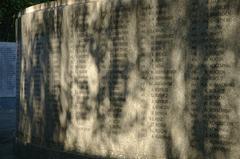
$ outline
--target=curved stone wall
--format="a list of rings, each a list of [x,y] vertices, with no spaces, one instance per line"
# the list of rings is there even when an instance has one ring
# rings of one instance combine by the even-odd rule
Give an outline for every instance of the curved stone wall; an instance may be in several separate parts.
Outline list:
[[[75,154],[99,157],[128,158],[172,158],[187,159],[224,158],[235,159],[240,157],[240,102],[239,98],[240,82],[240,57],[239,30],[240,26],[239,13],[240,3],[236,1],[224,0],[205,0],[201,1],[181,0],[98,0],[88,1],[62,1],[42,4],[28,8],[19,15],[17,30],[20,59],[20,89],[19,98],[17,139],[19,152],[35,147],[30,152],[46,152],[36,156],[47,155],[53,158],[61,158],[63,152]]]

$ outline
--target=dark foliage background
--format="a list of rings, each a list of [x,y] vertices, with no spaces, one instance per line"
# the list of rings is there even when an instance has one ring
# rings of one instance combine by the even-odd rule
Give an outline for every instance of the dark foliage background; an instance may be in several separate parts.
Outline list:
[[[1,0],[0,3],[0,41],[14,42],[15,40],[15,20],[19,12],[29,6],[34,5],[39,3],[53,1],[51,0]]]

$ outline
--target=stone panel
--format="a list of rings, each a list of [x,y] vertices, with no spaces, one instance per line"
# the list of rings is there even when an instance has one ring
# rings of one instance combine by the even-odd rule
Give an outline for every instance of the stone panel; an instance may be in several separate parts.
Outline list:
[[[15,97],[16,95],[16,43],[6,42],[0,42],[0,97]]]
[[[239,108],[240,68],[239,60],[240,50],[238,33],[240,28],[239,13],[240,3],[226,0],[205,0],[201,1],[179,0],[172,1],[160,0],[104,0],[98,1],[73,1],[55,2],[34,6],[27,9],[19,17],[18,24],[21,61],[20,82],[20,100],[18,130],[18,142],[38,146],[47,150],[55,150],[98,157],[129,158],[177,158],[184,159],[227,158],[234,159],[240,157],[240,147],[239,124],[240,112]]]

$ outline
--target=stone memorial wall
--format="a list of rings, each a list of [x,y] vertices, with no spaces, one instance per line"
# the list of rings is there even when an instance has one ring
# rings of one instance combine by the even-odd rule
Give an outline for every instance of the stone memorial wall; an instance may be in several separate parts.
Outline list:
[[[42,4],[28,8],[19,15],[17,30],[20,59],[20,87],[17,141],[22,153],[25,146],[35,147],[50,152],[39,154],[61,158],[63,152],[91,157],[132,158],[160,159],[165,158],[194,159],[204,159],[208,158],[221,159],[236,159],[240,157],[240,60],[240,1],[220,0],[113,0],[69,0]]]

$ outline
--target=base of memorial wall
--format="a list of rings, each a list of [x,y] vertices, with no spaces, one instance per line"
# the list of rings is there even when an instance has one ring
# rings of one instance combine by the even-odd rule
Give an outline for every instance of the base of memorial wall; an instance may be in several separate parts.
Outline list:
[[[50,148],[46,146],[42,146],[29,143],[30,144],[26,144],[16,139],[15,145],[14,146],[14,150],[15,154],[18,158],[19,159],[111,159],[109,157],[96,156],[87,154],[83,154],[75,152],[69,152],[58,149]],[[115,158],[111,158],[112,159],[114,159]]]

